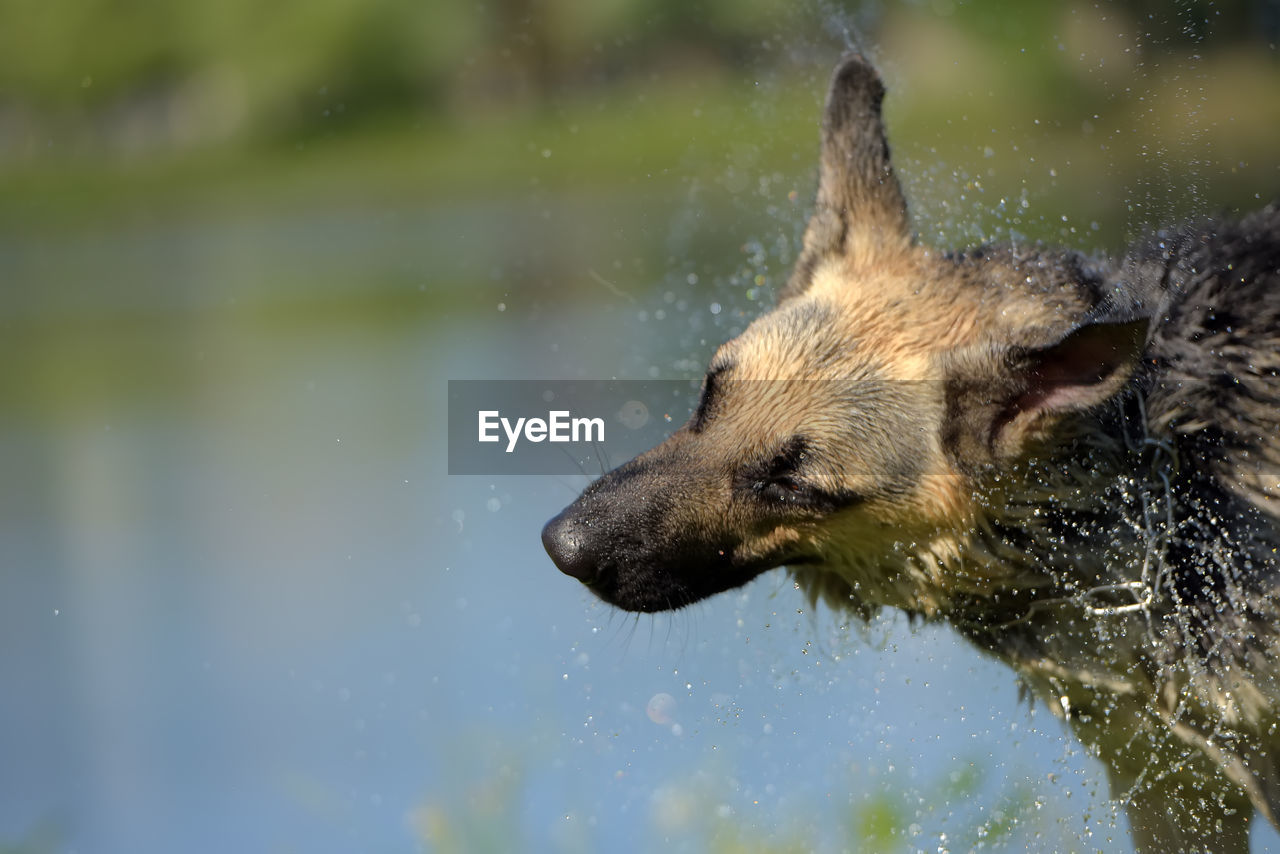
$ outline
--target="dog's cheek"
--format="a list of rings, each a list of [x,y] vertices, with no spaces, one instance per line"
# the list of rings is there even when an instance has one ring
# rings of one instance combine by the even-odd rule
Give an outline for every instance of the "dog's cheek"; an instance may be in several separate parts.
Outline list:
[[[805,526],[783,524],[744,538],[733,552],[734,563],[743,566],[759,567],[761,570],[781,565],[787,561],[810,556],[817,553],[817,532],[821,530],[820,526],[812,524]]]

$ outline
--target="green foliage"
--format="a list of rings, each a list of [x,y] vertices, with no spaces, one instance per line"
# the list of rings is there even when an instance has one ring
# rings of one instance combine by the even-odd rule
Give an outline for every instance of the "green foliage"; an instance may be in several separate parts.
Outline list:
[[[753,798],[746,803],[726,768],[702,768],[691,777],[649,793],[651,836],[640,848],[677,847],[723,854],[790,854],[818,850],[847,850],[874,854],[910,850],[1019,850],[1033,837],[1049,849],[1075,848],[1077,831],[1059,815],[1043,810],[1025,779],[988,779],[987,767],[969,761],[918,785],[895,773],[850,775],[847,791],[832,793],[837,803],[847,797],[852,806],[842,827],[823,812],[827,804],[767,803]],[[410,815],[410,824],[420,839],[438,851],[501,851],[532,847],[520,819],[528,783],[504,763],[476,783],[437,797],[427,797]],[[565,848],[589,850],[599,846],[582,815],[574,811],[563,817],[565,827],[575,830],[557,841]]]
[[[1071,94],[1071,76],[1058,53],[1074,51],[1072,13],[1055,4],[1028,4],[1007,0],[891,4],[833,3],[797,4],[780,0],[594,0],[496,0],[490,4],[460,0],[283,0],[268,4],[239,0],[9,0],[0,34],[0,117],[8,107],[37,122],[51,119],[137,124],[139,114],[178,124],[191,114],[219,113],[188,132],[200,138],[230,126],[254,138],[319,128],[336,112],[356,116],[472,109],[476,103],[549,99],[562,87],[589,87],[666,63],[734,68],[744,56],[775,53],[788,32],[848,29],[851,21],[872,23],[895,17],[932,18],[997,52],[1021,50],[1039,58],[1018,70]],[[1198,4],[1152,16],[1140,0],[1109,5],[1107,19],[1126,29],[1140,28],[1146,41],[1165,47],[1194,42],[1210,30],[1266,41],[1245,5],[1205,10]]]
[[[0,100],[36,115],[90,115],[141,109],[154,102],[194,101],[195,109],[233,109],[239,120],[262,132],[315,124],[327,109],[366,111],[393,105],[400,108],[438,96],[455,69],[485,42],[488,24],[477,4],[457,2],[418,3],[413,0],[284,0],[268,4],[231,0],[172,3],[161,0],[13,0],[6,14],[9,24],[0,31]]]
[[[855,814],[853,826],[855,831],[855,838],[860,839],[868,852],[884,852],[896,850],[902,846],[899,840],[908,826],[907,815],[904,802],[901,796],[881,791],[871,796]]]

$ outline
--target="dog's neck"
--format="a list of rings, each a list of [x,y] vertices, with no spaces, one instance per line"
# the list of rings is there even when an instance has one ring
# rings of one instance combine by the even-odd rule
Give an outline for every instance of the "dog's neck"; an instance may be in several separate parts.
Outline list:
[[[1135,381],[1126,392],[1099,410],[1074,415],[1055,432],[1059,439],[1008,471],[986,473],[976,489],[982,514],[964,539],[954,571],[965,572],[964,564],[1005,566],[1007,578],[1002,585],[975,591],[950,607],[948,616],[964,615],[971,621],[976,608],[982,619],[1001,621],[1020,619],[1019,609],[1069,602],[1086,614],[1137,610],[1154,602],[1163,549],[1176,524],[1174,506],[1178,459],[1174,446],[1150,431],[1143,394]]]

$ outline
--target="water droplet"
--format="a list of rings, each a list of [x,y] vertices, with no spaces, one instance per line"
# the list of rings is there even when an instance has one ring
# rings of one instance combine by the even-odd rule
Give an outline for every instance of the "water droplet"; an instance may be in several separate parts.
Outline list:
[[[671,695],[663,691],[652,696],[646,707],[646,713],[650,720],[657,724],[668,724],[673,722],[674,714],[676,707],[676,699]]]

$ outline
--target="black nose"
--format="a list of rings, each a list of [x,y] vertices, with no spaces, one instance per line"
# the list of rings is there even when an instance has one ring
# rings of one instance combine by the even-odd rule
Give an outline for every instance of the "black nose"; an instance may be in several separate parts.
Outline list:
[[[585,583],[589,583],[595,579],[598,570],[595,556],[587,546],[587,540],[581,527],[569,514],[568,509],[548,522],[542,532],[542,540],[546,551],[560,571]]]

